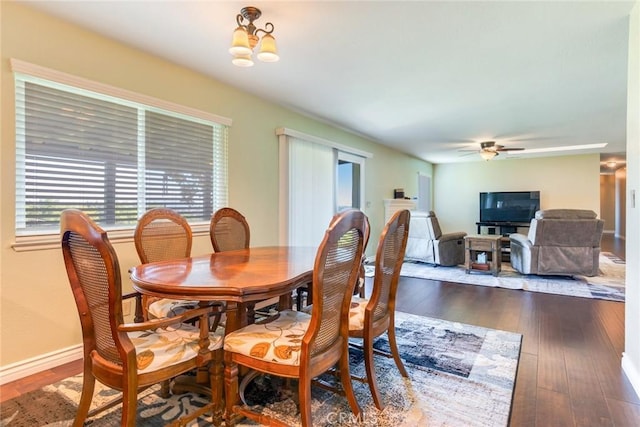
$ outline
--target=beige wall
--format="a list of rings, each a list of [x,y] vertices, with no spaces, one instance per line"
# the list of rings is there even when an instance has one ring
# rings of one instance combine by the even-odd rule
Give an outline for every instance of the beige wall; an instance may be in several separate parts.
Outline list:
[[[599,186],[599,154],[550,157],[527,159],[502,159],[483,162],[444,164],[434,166],[434,210],[438,215],[443,232],[464,231],[470,234],[476,234],[476,223],[479,219],[479,193],[489,191],[541,191],[541,208],[571,208],[590,209],[599,214],[600,209]]]
[[[286,127],[373,153],[373,158],[367,161],[365,199],[371,204],[365,210],[371,220],[373,236],[381,231],[383,218],[383,199],[389,197],[395,187],[404,187],[409,194],[417,194],[417,172],[432,176],[432,165],[274,105],[199,74],[32,10],[24,5],[3,1],[0,5],[1,29],[1,141],[0,234],[1,238],[0,257],[0,367],[81,343],[78,317],[63,267],[62,257],[59,249],[16,253],[11,247],[14,237],[15,158],[13,76],[9,67],[9,59],[14,58],[114,86],[227,117],[233,120],[229,141],[230,205],[243,212],[252,225],[252,246],[278,244],[278,140],[275,134],[276,127]],[[127,289],[129,287],[126,270],[138,262],[132,242],[115,243]],[[199,236],[194,243],[193,254],[211,252],[209,236]]]

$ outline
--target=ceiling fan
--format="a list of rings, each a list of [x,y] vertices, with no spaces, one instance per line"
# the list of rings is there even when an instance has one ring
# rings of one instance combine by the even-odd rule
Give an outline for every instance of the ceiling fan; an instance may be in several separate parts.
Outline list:
[[[502,145],[496,144],[495,141],[485,141],[480,143],[480,148],[479,153],[481,157],[485,160],[489,160],[498,155],[499,155],[499,152],[518,151],[525,150],[522,148],[512,147],[508,148]]]

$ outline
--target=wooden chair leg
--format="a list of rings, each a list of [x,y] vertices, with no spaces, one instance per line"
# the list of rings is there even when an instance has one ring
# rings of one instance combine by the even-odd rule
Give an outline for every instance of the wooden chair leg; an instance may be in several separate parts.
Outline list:
[[[311,396],[311,378],[306,377],[300,378],[298,387],[299,391],[299,406],[301,421],[303,427],[312,427]]]
[[[373,355],[373,339],[365,337],[364,340],[364,357],[365,361],[366,377],[375,406],[380,410],[383,410],[384,408],[380,394],[378,390]]]
[[[165,380],[160,383],[161,387],[159,393],[161,397],[166,399],[170,397],[171,393],[171,380]]]
[[[349,357],[348,348],[346,345],[345,347],[339,363],[339,370],[341,382],[350,407],[357,420],[362,420],[362,414],[361,409],[356,399],[353,387],[352,385],[349,367]]]
[[[123,403],[121,421],[121,427],[136,427],[137,407],[137,391],[137,381],[133,384],[129,383],[123,391]]]
[[[75,427],[79,427],[83,426],[88,414],[91,404],[95,387],[95,378],[86,366],[83,373],[83,383],[81,396],[73,426]],[[88,363],[85,359],[85,365]]]
[[[296,294],[295,298],[296,304],[296,309],[297,311],[301,311],[302,309],[302,299],[303,289],[299,287],[300,288],[296,288],[295,292]]]
[[[255,303],[251,302],[252,303],[247,303],[246,308],[247,306],[247,324],[253,324],[255,321]]]
[[[390,326],[387,332],[391,353],[398,369],[403,377],[407,378],[408,374],[400,357],[398,349],[397,344],[395,333],[395,326],[393,321],[391,321]]]

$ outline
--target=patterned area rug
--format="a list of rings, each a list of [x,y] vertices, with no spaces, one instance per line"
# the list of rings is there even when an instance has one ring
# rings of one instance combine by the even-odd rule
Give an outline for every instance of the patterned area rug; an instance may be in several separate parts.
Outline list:
[[[599,265],[601,274],[593,277],[579,276],[550,276],[522,275],[515,271],[509,263],[502,263],[501,271],[497,277],[481,272],[473,272],[466,274],[463,266],[448,267],[434,266],[422,263],[407,262],[403,264],[401,275],[409,277],[413,277],[458,283],[488,286],[580,297],[618,301],[625,302],[625,261],[610,253],[601,253]],[[372,267],[367,266],[367,275],[373,275]]]
[[[383,411],[378,411],[373,404],[367,385],[354,381],[356,397],[364,412],[363,424],[356,424],[345,398],[314,386],[312,403],[314,426],[342,425],[401,426],[507,426],[508,422],[522,336],[518,334],[402,313],[397,313],[397,333],[400,352],[410,377],[406,379],[401,377],[392,359],[376,355],[375,360],[381,394],[386,406]],[[30,427],[39,426],[59,427],[71,425],[81,388],[81,376],[76,376],[2,404],[0,426]],[[157,387],[140,394],[137,426],[163,426],[185,412],[202,406],[206,402],[202,397],[190,394],[174,395],[167,401],[156,395]],[[245,395],[250,404],[259,404],[264,412],[275,415],[288,425],[299,425],[294,392],[274,392],[279,385],[269,377],[259,377],[247,387]],[[93,426],[111,426],[119,424],[120,410],[117,406],[109,412],[99,415],[86,424]],[[351,349],[352,374],[364,376],[364,363],[361,351]],[[116,393],[100,386],[93,403],[109,401]],[[389,348],[386,338],[380,338],[375,345],[381,349]],[[209,425],[207,419],[202,419],[192,425]],[[270,399],[277,394],[281,399]]]

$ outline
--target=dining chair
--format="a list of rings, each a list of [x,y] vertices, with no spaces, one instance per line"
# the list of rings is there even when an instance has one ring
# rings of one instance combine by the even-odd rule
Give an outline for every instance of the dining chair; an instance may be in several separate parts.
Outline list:
[[[124,323],[122,304],[122,288],[119,261],[106,233],[84,213],[78,210],[64,210],[60,220],[62,251],[68,277],[79,314],[83,338],[83,386],[74,426],[83,426],[85,418],[114,405],[111,402],[89,413],[96,380],[112,388],[122,391],[121,426],[136,426],[137,393],[143,389],[199,367],[208,366],[212,402],[201,409],[180,419],[176,424],[183,425],[211,410],[214,424],[220,425],[222,416],[222,349],[223,335],[208,331],[208,319],[214,307],[204,307],[184,312],[172,318],[155,319],[140,323]],[[199,326],[195,327],[183,322],[197,318]]]
[[[368,383],[375,404],[378,409],[384,409],[378,388],[373,357],[373,353],[382,354],[393,358],[399,371],[404,378],[408,376],[398,351],[395,333],[395,302],[398,283],[408,237],[410,213],[407,209],[396,212],[385,226],[381,234],[377,248],[375,262],[375,271],[372,292],[368,299],[358,295],[352,298],[349,314],[349,337],[363,339],[362,349],[364,354],[366,378],[354,378]],[[374,339],[387,332],[391,354],[379,352],[373,348]]]
[[[284,310],[267,321],[250,325],[230,333],[225,338],[225,388],[227,425],[232,425],[243,417],[271,425],[283,425],[269,416],[252,411],[248,405],[240,405],[238,374],[238,365],[264,373],[298,380],[299,405],[302,426],[312,426],[311,405],[311,380],[338,364],[342,386],[349,404],[356,418],[361,419],[361,410],[356,400],[350,379],[348,345],[348,317],[350,301],[357,278],[364,245],[365,229],[365,215],[359,210],[349,210],[339,214],[332,220],[317,251],[313,272],[313,302],[310,314],[292,310]]]
[[[250,248],[250,227],[245,217],[238,211],[229,207],[219,208],[212,216],[210,223],[210,239],[215,252],[221,252]],[[255,308],[256,302],[246,303],[247,311],[247,323],[254,323],[256,316]],[[269,313],[257,313],[267,315]]]
[[[250,244],[250,229],[246,218],[238,211],[232,208],[226,207],[217,210],[212,216],[210,223],[210,237],[213,248],[215,252],[219,252],[249,248]]]
[[[140,260],[142,264],[190,257],[192,245],[192,230],[186,219],[174,210],[166,208],[153,208],[144,213],[138,221],[134,234],[134,244]],[[187,310],[198,307],[199,301],[178,300],[154,297],[147,295],[142,295],[142,301],[144,319],[169,317]]]

